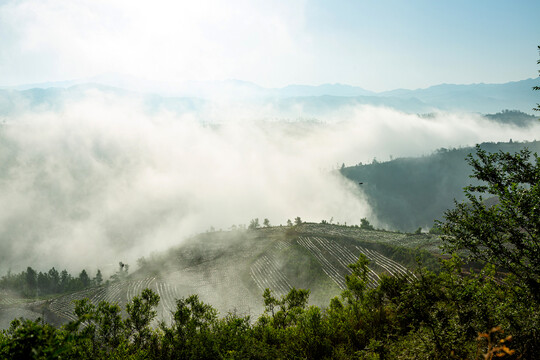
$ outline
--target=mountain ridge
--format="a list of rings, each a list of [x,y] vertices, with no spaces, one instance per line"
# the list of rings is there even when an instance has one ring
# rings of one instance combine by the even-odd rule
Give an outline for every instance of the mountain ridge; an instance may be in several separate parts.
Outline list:
[[[209,99],[242,99],[246,100],[269,99],[279,99],[299,97],[333,96],[338,97],[373,97],[375,103],[384,103],[387,98],[415,101],[419,101],[435,109],[452,111],[453,110],[486,113],[495,112],[505,109],[513,109],[522,111],[530,114],[533,110],[530,104],[534,104],[536,100],[532,87],[538,85],[538,78],[531,78],[503,83],[450,84],[446,83],[415,89],[397,89],[379,92],[374,92],[358,86],[336,83],[328,83],[316,85],[292,84],[282,87],[270,88],[264,87],[252,82],[234,79],[230,79],[222,81],[200,81],[172,82],[152,81],[131,76],[115,74],[103,74],[91,78],[10,86],[1,86],[0,89],[21,91],[37,88],[47,89],[54,88],[68,88],[85,84],[91,84],[102,85],[129,91],[166,97],[183,97]]]

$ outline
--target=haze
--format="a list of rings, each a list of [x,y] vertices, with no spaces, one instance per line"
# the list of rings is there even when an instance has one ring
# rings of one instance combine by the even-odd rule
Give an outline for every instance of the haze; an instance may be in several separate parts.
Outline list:
[[[232,225],[247,224],[254,218],[268,218],[275,226],[299,216],[308,221],[333,220],[340,223],[357,224],[365,216],[380,227],[386,225],[373,216],[359,186],[340,177],[333,170],[345,163],[349,165],[394,157],[426,154],[441,146],[448,147],[485,141],[501,141],[529,139],[540,127],[524,128],[497,125],[475,115],[441,113],[431,119],[409,115],[391,109],[359,106],[334,109],[316,121],[257,120],[261,114],[273,114],[273,109],[252,107],[239,113],[223,104],[180,115],[167,112],[149,112],[137,101],[90,89],[81,100],[68,101],[58,109],[23,111],[9,117],[0,134],[1,178],[0,197],[5,205],[0,212],[0,249],[2,270],[19,270],[30,264],[40,268],[65,266],[72,269],[115,266],[119,260],[133,262],[139,257],[179,244],[187,236],[211,229],[229,229]],[[211,113],[212,125],[206,122]]]
[[[210,80],[241,79],[269,87],[277,87],[293,84],[345,83],[376,91],[404,88],[418,88],[441,83],[500,83],[528,78],[536,74],[537,46],[540,30],[536,15],[540,9],[540,2],[532,0],[512,2],[502,0],[482,1],[353,1],[331,2],[315,0],[263,1],[233,1],[211,0],[199,1],[81,0],[77,1],[45,0],[11,0],[0,3],[0,86],[86,78],[105,73],[123,73],[148,79],[175,82],[190,80]]]

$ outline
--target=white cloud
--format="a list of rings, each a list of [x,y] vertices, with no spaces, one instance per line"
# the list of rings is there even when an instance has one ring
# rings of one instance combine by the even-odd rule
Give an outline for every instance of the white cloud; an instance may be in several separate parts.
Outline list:
[[[469,145],[484,141],[530,140],[530,133],[539,133],[539,127],[524,129],[496,125],[474,115],[444,114],[428,119],[383,108],[351,107],[328,111],[321,124],[252,121],[262,116],[296,118],[302,108],[293,106],[289,117],[270,106],[253,105],[239,108],[225,103],[215,104],[195,113],[176,115],[165,113],[148,115],[136,101],[91,90],[82,100],[69,102],[58,111],[24,111],[9,118],[8,124],[0,128],[0,198],[5,205],[0,211],[0,251],[2,267],[22,268],[30,264],[43,268],[50,266],[67,267],[77,271],[82,266],[116,265],[119,260],[131,262],[149,252],[163,250],[182,241],[187,236],[213,227],[226,229],[233,224],[248,224],[251,218],[269,218],[274,225],[299,216],[312,222],[333,217],[336,221],[352,224],[367,216],[375,224],[383,225],[374,218],[358,186],[332,174],[331,170],[344,163],[348,165],[393,157],[428,154],[436,148]],[[213,125],[203,125],[210,116]]]
[[[253,78],[260,73],[286,71],[292,57],[301,62],[303,57],[295,37],[302,24],[304,1],[287,2],[286,6],[262,1],[225,1],[215,0],[195,2],[189,1],[94,1],[27,0],[8,3],[0,7],[0,33],[9,50],[0,55],[1,68],[8,75],[5,81],[16,81],[24,77],[24,71],[30,71],[28,78],[36,79],[36,73],[43,80],[82,77],[105,72],[121,72],[159,80],[179,81],[184,80],[220,80],[228,78]],[[38,69],[29,69],[30,64]]]
[[[14,268],[31,264],[38,266],[65,266],[76,269],[82,265],[116,264],[119,259],[131,261],[149,252],[162,250],[179,243],[186,236],[214,227],[226,229],[233,224],[247,224],[251,218],[269,218],[275,225],[298,216],[317,221],[333,217],[350,223],[370,214],[357,188],[328,171],[326,149],[316,147],[323,132],[316,131],[300,136],[289,129],[290,125],[272,127],[245,121],[231,121],[219,126],[203,126],[196,114],[184,117],[164,114],[149,117],[136,103],[93,92],[86,100],[68,104],[58,113],[47,112],[25,113],[11,118],[9,124],[1,129],[0,148],[6,156],[1,174],[0,198],[17,205],[0,211],[2,266]]]

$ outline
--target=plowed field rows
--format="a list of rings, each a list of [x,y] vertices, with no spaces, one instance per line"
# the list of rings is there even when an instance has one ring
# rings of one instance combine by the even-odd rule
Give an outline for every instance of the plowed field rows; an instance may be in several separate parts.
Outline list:
[[[380,279],[379,275],[372,269],[373,265],[377,265],[387,273],[392,276],[400,276],[411,280],[414,276],[407,268],[376,251],[361,247],[355,246],[356,251],[351,250],[348,246],[322,237],[298,237],[298,243],[307,249],[316,258],[325,274],[331,278],[341,289],[345,289],[345,275],[350,274],[351,270],[347,265],[357,261],[360,253],[364,254],[370,261],[370,267],[368,275],[368,286],[375,287]]]
[[[372,262],[377,264],[381,267],[385,269],[386,272],[392,276],[399,276],[403,277],[407,279],[411,279],[416,276],[412,273],[406,268],[400,264],[386,257],[380,253],[376,251],[356,246],[359,251],[366,255],[367,258]]]

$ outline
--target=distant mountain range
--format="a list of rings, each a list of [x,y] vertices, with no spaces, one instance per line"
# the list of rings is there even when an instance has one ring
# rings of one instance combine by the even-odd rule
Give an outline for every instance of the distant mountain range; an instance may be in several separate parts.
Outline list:
[[[0,102],[13,95],[5,91],[22,91],[24,97],[36,98],[36,89],[46,89],[56,95],[63,93],[57,89],[63,89],[75,92],[92,87],[124,94],[131,92],[147,98],[152,94],[154,101],[160,98],[185,98],[205,100],[225,99],[239,101],[273,103],[286,108],[290,102],[301,103],[314,109],[360,104],[365,105],[384,106],[411,113],[422,113],[440,110],[484,113],[494,113],[504,109],[519,110],[529,114],[533,113],[532,108],[537,102],[540,94],[533,91],[531,87],[540,85],[538,78],[498,84],[475,84],[465,85],[443,84],[415,90],[400,89],[376,93],[356,86],[340,84],[325,84],[316,86],[304,85],[291,85],[280,88],[265,88],[250,82],[235,80],[204,82],[187,82],[179,83],[150,81],[134,77],[115,74],[108,74],[91,78],[78,80],[32,84],[8,87],[0,87],[1,97]],[[45,97],[51,97],[42,92],[38,92]],[[34,93],[26,92],[33,89]]]

